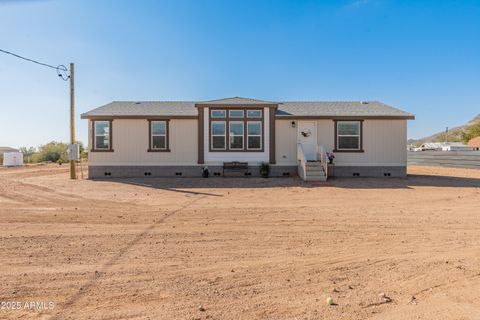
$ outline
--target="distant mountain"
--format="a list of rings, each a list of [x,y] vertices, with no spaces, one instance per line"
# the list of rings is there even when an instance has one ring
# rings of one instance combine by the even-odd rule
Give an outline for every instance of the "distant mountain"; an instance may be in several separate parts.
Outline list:
[[[480,113],[467,123],[463,125],[451,128],[449,128],[448,137],[448,141],[452,142],[455,141],[461,141],[461,133],[469,126],[475,123],[480,121]],[[429,136],[418,139],[409,139],[407,144],[421,144],[425,142],[441,142],[445,141],[445,131],[442,131]]]

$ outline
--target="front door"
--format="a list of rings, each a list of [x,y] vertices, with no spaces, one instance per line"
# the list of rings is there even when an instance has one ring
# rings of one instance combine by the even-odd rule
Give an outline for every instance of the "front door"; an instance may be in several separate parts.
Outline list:
[[[298,128],[297,133],[298,139],[298,143],[302,144],[303,149],[305,154],[306,160],[317,160],[317,136],[316,129],[317,125],[316,121],[298,121]]]

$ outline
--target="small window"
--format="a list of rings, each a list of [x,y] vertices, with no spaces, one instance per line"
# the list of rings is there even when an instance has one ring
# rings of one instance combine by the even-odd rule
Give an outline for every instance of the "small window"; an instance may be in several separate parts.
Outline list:
[[[211,126],[211,141],[212,149],[215,150],[225,150],[226,148],[226,122],[224,121],[212,121]]]
[[[244,122],[242,121],[231,121],[229,124],[230,129],[229,130],[229,146],[230,150],[243,150],[244,148]]]
[[[337,125],[337,150],[360,150],[361,146],[361,121],[338,121],[336,125]]]
[[[250,150],[258,150],[262,148],[261,142],[262,132],[262,125],[260,121],[251,121],[247,122],[247,149]]]
[[[97,150],[109,150],[111,146],[110,145],[110,121],[94,121],[94,149]]]
[[[242,110],[229,110],[229,117],[232,118],[243,118],[244,116],[244,111]]]
[[[150,123],[151,137],[151,144],[150,149],[153,150],[165,150],[168,148],[167,131],[167,121],[151,121]]]
[[[226,111],[224,110],[211,110],[211,117],[214,118],[226,118]]]
[[[247,118],[261,118],[262,114],[262,111],[260,110],[248,110],[247,113]]]

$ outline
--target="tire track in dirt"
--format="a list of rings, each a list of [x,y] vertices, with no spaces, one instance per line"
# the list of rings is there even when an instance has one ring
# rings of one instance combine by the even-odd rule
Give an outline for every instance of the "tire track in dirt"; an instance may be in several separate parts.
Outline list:
[[[134,239],[129,242],[122,248],[118,252],[118,253],[111,258],[94,272],[94,276],[89,279],[85,284],[80,287],[78,291],[63,304],[63,312],[52,315],[49,319],[52,320],[59,320],[65,318],[65,314],[61,313],[67,313],[69,307],[71,307],[91,290],[94,288],[98,280],[113,266],[136,244],[154,230],[157,225],[161,224],[168,219],[188,208],[197,202],[205,198],[207,195],[203,195],[185,204],[179,208],[171,211],[167,213],[160,219],[146,228],[140,233],[136,235]]]

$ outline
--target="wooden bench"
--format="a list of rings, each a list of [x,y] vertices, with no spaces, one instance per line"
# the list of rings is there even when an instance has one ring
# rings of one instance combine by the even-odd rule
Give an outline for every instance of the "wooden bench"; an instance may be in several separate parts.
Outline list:
[[[246,162],[241,162],[235,161],[233,162],[224,162],[223,165],[223,176],[225,176],[225,171],[240,172],[244,172],[247,176],[247,178],[249,174],[248,169],[248,163]]]

